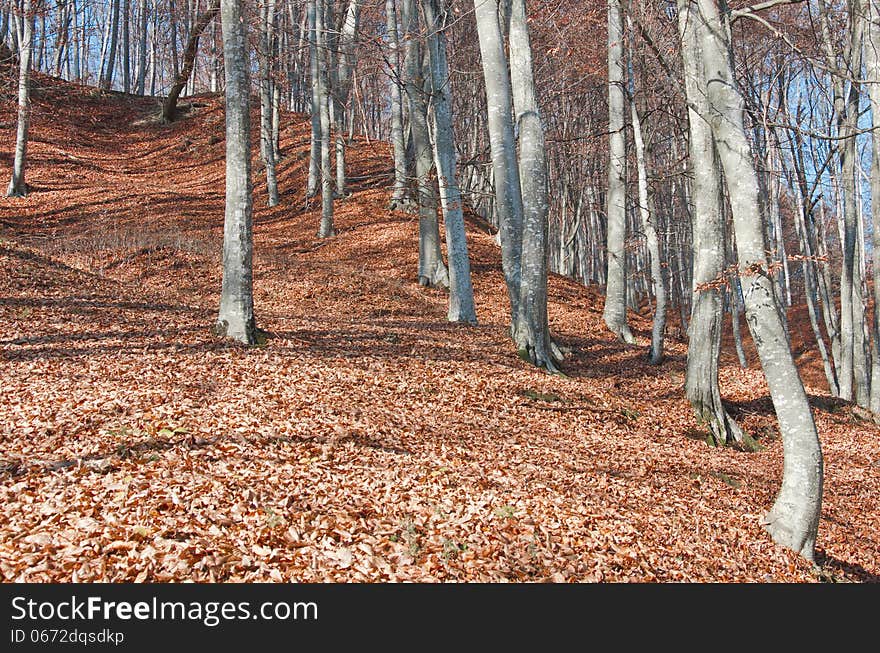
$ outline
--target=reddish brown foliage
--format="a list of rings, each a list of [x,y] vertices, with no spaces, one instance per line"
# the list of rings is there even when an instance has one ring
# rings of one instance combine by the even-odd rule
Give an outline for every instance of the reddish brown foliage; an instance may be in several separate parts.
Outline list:
[[[826,495],[818,543],[825,576],[771,542],[759,523],[779,487],[782,455],[765,386],[758,371],[723,368],[723,390],[743,424],[767,446],[757,455],[706,447],[682,394],[685,348],[672,342],[667,364],[654,368],[644,361],[650,322],[633,317],[642,348],[615,344],[603,328],[598,294],[561,278],[551,279],[551,323],[560,341],[572,348],[564,378],[549,376],[522,363],[511,350],[497,249],[488,235],[475,230],[470,234],[480,326],[466,329],[445,323],[445,294],[415,284],[417,227],[414,217],[387,211],[387,148],[357,143],[351,150],[352,176],[381,175],[353,183],[354,197],[337,204],[338,237],[322,243],[315,238],[319,214],[302,208],[308,137],[306,121],[287,116],[280,169],[281,207],[266,210],[264,187],[258,183],[255,276],[258,324],[273,334],[264,347],[246,348],[218,341],[210,333],[217,304],[223,192],[222,109],[212,97],[172,126],[157,125],[153,101],[104,97],[42,78],[35,108],[28,198],[0,201],[0,356],[0,426],[3,445],[0,478],[0,577],[8,581],[256,580],[747,581],[877,580],[880,569],[880,523],[875,503],[880,492],[880,432],[811,388],[826,459]],[[12,106],[4,105],[5,142],[11,142]]]

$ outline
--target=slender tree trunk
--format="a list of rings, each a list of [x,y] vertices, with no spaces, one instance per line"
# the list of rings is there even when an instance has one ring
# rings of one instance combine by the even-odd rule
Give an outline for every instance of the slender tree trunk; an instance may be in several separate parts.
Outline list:
[[[321,173],[321,151],[322,135],[320,93],[321,86],[319,65],[317,25],[317,0],[309,0],[307,4],[311,84],[311,145],[306,197],[311,198],[317,194]]]
[[[209,0],[209,4],[205,12],[198,17],[190,32],[186,49],[184,54],[183,67],[171,88],[162,108],[162,122],[172,122],[176,116],[177,102],[193,71],[201,35],[220,10],[220,0]]]
[[[783,442],[784,457],[782,487],[772,508],[765,518],[766,528],[776,542],[793,550],[809,560],[813,560],[822,501],[823,471],[822,455],[816,428],[805,391],[793,358],[768,271],[758,198],[758,185],[749,144],[743,126],[744,102],[734,77],[729,27],[722,19],[716,0],[698,0],[701,56],[704,76],[703,83],[709,102],[709,121],[728,187],[736,237],[740,274],[743,279],[747,321],[760,358],[778,420]]]
[[[112,23],[106,65],[103,78],[100,87],[108,91],[112,86],[113,79],[116,65],[116,57],[118,40],[120,5],[120,0],[112,0]]]
[[[138,53],[139,58],[138,69],[138,73],[136,81],[136,91],[138,95],[143,96],[145,92],[147,61],[148,39],[148,0],[140,0],[140,17],[139,21],[140,37],[140,41]]]
[[[15,153],[12,176],[7,191],[7,197],[24,197],[28,192],[25,175],[30,118],[30,82],[31,60],[33,47],[34,17],[31,0],[22,0],[20,7],[20,20],[15,21],[19,44],[18,112]]]
[[[394,165],[394,184],[392,192],[391,205],[392,209],[400,208],[405,201],[406,193],[406,156],[403,125],[402,80],[397,9],[395,0],[386,0],[386,29],[388,40],[388,53],[389,69],[391,78],[390,89],[391,111],[391,136]]]
[[[438,182],[444,218],[449,266],[448,272],[450,293],[448,313],[448,321],[475,324],[477,320],[476,316],[463,212],[463,204],[456,173],[456,153],[454,139],[451,96],[445,33],[446,25],[445,9],[439,0],[422,0],[428,36],[427,44],[430,63],[430,90],[435,128],[434,151],[438,173]]]
[[[334,235],[333,218],[333,201],[334,197],[331,160],[330,153],[330,131],[331,119],[330,115],[327,64],[328,53],[327,42],[327,29],[324,24],[326,15],[325,6],[326,0],[317,0],[315,10],[316,57],[317,69],[317,93],[320,121],[320,149],[321,171],[322,215],[318,235],[321,239]]]
[[[271,61],[275,4],[274,0],[265,0],[260,9],[260,51],[259,58],[260,78],[259,82],[260,94],[260,147],[261,157],[265,168],[267,183],[268,207],[275,207],[279,201],[275,162],[275,151],[272,126],[273,114],[272,108],[273,100],[273,82],[271,76]]]
[[[678,18],[688,109],[692,212],[693,250],[693,289],[687,353],[686,393],[699,422],[705,424],[714,445],[742,442],[746,436],[723,407],[718,378],[718,368],[721,345],[723,310],[721,288],[723,281],[725,251],[720,166],[710,127],[704,118],[708,113],[708,104],[703,87],[702,65],[700,61],[697,28],[694,18],[696,7],[690,0],[678,0]]]
[[[663,347],[667,310],[666,283],[664,278],[660,248],[660,243],[653,213],[653,203],[649,195],[647,177],[647,164],[640,119],[634,100],[631,104],[631,109],[638,178],[639,210],[647,243],[647,248],[650,259],[651,280],[655,302],[652,333],[652,342],[649,352],[649,361],[655,365],[660,364],[664,358]]]
[[[351,0],[347,9],[338,41],[338,60],[336,70],[336,82],[333,86],[335,145],[336,157],[336,192],[338,197],[345,197],[346,193],[345,130],[347,107],[350,94],[352,74],[356,63],[355,47],[359,25],[361,8],[363,0]]]
[[[216,333],[246,344],[254,344],[257,340],[253,301],[253,235],[250,120],[250,79],[247,51],[247,24],[242,0],[221,0],[221,14],[224,48],[226,87],[226,203],[223,250],[223,275],[219,314]]]
[[[418,21],[417,6],[413,0],[402,0],[401,13],[405,42],[405,79],[414,154],[419,216],[419,247],[418,280],[421,285],[432,287],[449,287],[448,272],[442,258],[437,210],[437,202],[433,184],[433,152],[428,132],[425,71],[430,77],[430,70],[425,68],[426,55],[418,38]]]
[[[122,59],[123,71],[123,89],[126,94],[131,93],[131,84],[130,27],[130,4],[129,0],[120,0],[123,4],[123,55]]]
[[[875,130],[872,135],[871,195],[872,221],[873,288],[874,300],[872,328],[872,361],[869,406],[872,412],[880,415],[880,137]],[[880,126],[880,0],[868,0],[868,29],[865,65],[874,126]]]
[[[608,65],[609,157],[607,201],[607,243],[608,267],[606,293],[603,315],[607,327],[623,341],[632,344],[635,340],[628,325],[626,312],[627,278],[625,241],[627,236],[626,221],[626,177],[625,108],[624,41],[621,0],[608,0],[607,6],[608,18]]]

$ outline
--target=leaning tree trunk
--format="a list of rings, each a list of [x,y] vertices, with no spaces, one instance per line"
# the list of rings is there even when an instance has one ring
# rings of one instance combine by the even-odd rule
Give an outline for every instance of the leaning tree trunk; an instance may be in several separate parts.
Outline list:
[[[220,10],[220,0],[209,0],[209,4],[205,12],[199,16],[190,33],[183,61],[183,68],[173,84],[166,99],[163,103],[162,112],[162,121],[167,123],[175,120],[178,100],[192,73],[198,49],[200,38],[205,29]]]
[[[667,308],[666,287],[660,250],[660,243],[653,213],[653,204],[649,195],[647,177],[647,164],[640,119],[635,101],[631,101],[631,111],[637,167],[638,183],[639,211],[647,243],[647,248],[650,259],[651,280],[655,302],[652,332],[652,341],[648,356],[651,364],[658,365],[664,360],[663,348]]]
[[[721,346],[723,307],[722,294],[725,254],[721,180],[719,163],[710,127],[707,123],[708,107],[702,84],[702,65],[700,61],[696,26],[693,16],[697,11],[691,0],[678,0],[678,16],[688,109],[691,186],[693,249],[693,290],[689,325],[685,390],[698,421],[709,429],[708,436],[713,444],[725,444],[743,441],[745,436],[734,420],[729,416],[722,403],[718,377],[718,369]]]
[[[27,195],[27,186],[25,180],[25,175],[30,115],[30,74],[33,44],[34,17],[31,0],[22,0],[21,9],[21,20],[15,20],[19,46],[18,114],[15,151],[12,176],[7,191],[7,196],[14,197],[21,197]]]
[[[452,116],[452,100],[449,85],[449,75],[445,32],[446,22],[440,0],[423,0],[422,4],[428,32],[427,45],[430,63],[430,94],[433,99],[432,107],[435,127],[434,151],[438,173],[438,182],[444,218],[449,266],[448,272],[450,292],[448,314],[448,321],[475,324],[477,320],[476,316],[463,212],[463,202],[456,174],[456,155]]]
[[[632,344],[635,340],[627,323],[626,304],[627,283],[626,274],[626,179],[625,175],[626,157],[625,128],[624,45],[621,0],[608,0],[608,66],[609,156],[607,202],[607,248],[608,264],[606,294],[603,315],[607,327],[623,341]]]
[[[223,249],[223,275],[218,322],[215,331],[218,335],[228,337],[246,344],[256,344],[257,338],[253,302],[253,237],[250,118],[250,79],[247,51],[247,29],[242,0],[221,0],[221,14],[224,50],[226,109],[226,200]]]
[[[743,279],[747,321],[760,358],[778,420],[783,443],[784,457],[782,486],[773,506],[764,519],[768,531],[776,542],[793,550],[809,560],[813,560],[821,508],[823,479],[823,460],[816,428],[805,391],[792,355],[769,274],[759,207],[758,184],[750,148],[743,125],[744,100],[737,86],[733,70],[729,25],[724,23],[716,0],[698,0],[699,16],[691,12],[691,19],[697,19],[704,77],[702,87],[708,98],[709,112],[708,118],[727,184],[737,243],[739,272]]]
[[[112,87],[112,83],[116,64],[116,55],[118,39],[119,24],[120,0],[112,0],[112,23],[106,65],[103,78],[100,85],[102,89],[108,90]]]

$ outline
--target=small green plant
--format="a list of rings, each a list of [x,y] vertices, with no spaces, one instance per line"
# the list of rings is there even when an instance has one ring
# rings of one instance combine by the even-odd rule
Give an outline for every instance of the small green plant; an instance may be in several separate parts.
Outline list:
[[[266,524],[270,528],[276,528],[284,525],[286,521],[283,516],[276,513],[270,508],[265,508],[266,516],[265,520]]]
[[[495,509],[494,513],[497,517],[505,519],[510,519],[514,518],[515,514],[515,507],[508,505],[506,505]]]
[[[450,540],[449,538],[443,538],[443,557],[448,560],[458,557],[463,551],[467,550],[467,544],[460,544],[454,540]]]
[[[637,421],[641,415],[639,411],[625,407],[620,410],[620,414],[629,421]]]

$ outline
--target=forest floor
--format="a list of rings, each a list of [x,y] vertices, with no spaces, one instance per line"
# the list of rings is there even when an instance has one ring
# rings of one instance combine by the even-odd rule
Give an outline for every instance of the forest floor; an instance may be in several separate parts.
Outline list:
[[[801,356],[825,454],[825,496],[818,540],[820,571],[774,544],[760,525],[781,483],[782,447],[760,369],[740,369],[728,352],[721,372],[723,393],[740,422],[765,446],[758,453],[708,447],[683,395],[685,344],[670,340],[668,361],[656,368],[645,361],[650,321],[632,314],[638,346],[618,344],[602,326],[600,293],[560,277],[551,277],[549,314],[553,333],[572,350],[562,367],[566,376],[549,376],[518,359],[507,336],[507,309],[497,246],[474,221],[468,227],[480,326],[464,327],[446,323],[446,294],[416,284],[417,219],[388,209],[388,145],[357,140],[349,150],[353,195],[336,203],[337,237],[318,241],[319,206],[305,207],[304,189],[308,159],[308,120],[285,114],[280,168],[281,206],[265,208],[265,185],[256,171],[255,299],[258,325],[271,334],[264,346],[246,348],[212,336],[218,301],[223,214],[224,134],[222,104],[217,97],[200,97],[175,125],[160,125],[156,100],[109,94],[40,77],[35,91],[26,199],[0,199],[0,578],[6,581],[829,581],[880,580],[880,429],[828,397],[815,361]],[[14,97],[8,88],[0,106],[1,138],[14,143]],[[10,177],[12,150],[2,152],[2,180]]]

